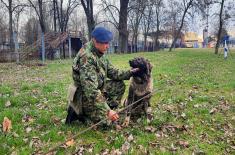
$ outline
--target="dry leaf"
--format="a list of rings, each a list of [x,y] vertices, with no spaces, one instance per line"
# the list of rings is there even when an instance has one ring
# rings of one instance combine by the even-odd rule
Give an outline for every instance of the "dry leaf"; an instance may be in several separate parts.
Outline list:
[[[23,124],[25,122],[31,122],[31,124],[34,120],[32,116],[25,114],[27,115],[24,115],[24,117],[22,119]]]
[[[11,106],[11,102],[9,100],[5,103],[5,107],[10,107]]]
[[[74,139],[72,139],[66,142],[66,146],[69,146],[67,147],[72,146],[76,143],[75,142]]]
[[[127,139],[128,142],[130,142],[134,140],[134,138],[132,134],[130,134]]]
[[[3,126],[3,132],[10,132],[10,131],[12,127],[12,125],[11,120],[10,120],[6,117],[5,116],[2,124]]]
[[[122,152],[127,152],[130,148],[130,143],[126,141],[122,146],[122,148],[121,146]]]
[[[118,149],[114,149],[109,153],[112,155],[122,155],[123,153]]]
[[[209,113],[212,114],[213,114],[218,111],[217,110],[216,108],[212,108]]]
[[[178,144],[182,147],[187,148],[185,147],[189,147],[189,143],[186,141],[181,140],[177,142],[179,143]]]
[[[26,129],[26,133],[28,133],[32,131],[32,128],[31,127],[27,127]]]
[[[147,126],[146,128],[145,126],[145,131],[151,132],[152,133],[156,131],[157,129],[151,126]]]

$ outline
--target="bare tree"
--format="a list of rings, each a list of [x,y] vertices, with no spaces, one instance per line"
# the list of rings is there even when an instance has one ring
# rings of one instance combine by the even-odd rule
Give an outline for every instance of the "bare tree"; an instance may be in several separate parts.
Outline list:
[[[75,1],[77,0],[68,0],[67,3],[66,7],[63,6],[65,5],[63,0],[57,1],[59,0],[53,0],[53,3],[55,3],[55,6],[58,20],[59,24],[60,32],[66,32],[68,23],[70,16],[73,11],[73,10],[80,4]]]
[[[90,40],[91,38],[91,34],[93,30],[95,27],[95,22],[93,14],[93,0],[81,0],[81,3],[85,12],[87,20],[88,32],[88,36]]]
[[[171,35],[171,38],[175,38],[176,36],[177,29],[179,28],[180,22],[181,8],[179,7],[174,7],[176,6],[180,6],[180,3],[177,1],[171,1],[173,2],[169,3],[167,9],[166,7],[166,11],[165,15],[166,14],[164,31],[165,31],[164,37],[170,37]]]
[[[154,12],[153,7],[153,3],[152,1],[148,1],[148,4],[146,6],[145,12],[143,16],[143,20],[140,22],[142,22],[141,27],[144,33],[144,50],[146,51],[148,50],[147,45],[147,36],[149,35],[150,29],[153,29],[153,18]]]
[[[44,12],[43,6],[45,2],[46,1],[41,0],[33,1],[32,0],[28,0],[29,4],[30,2],[31,7],[33,7],[37,15],[39,20],[40,26],[42,33],[45,33],[46,32],[45,19],[44,15],[43,11]]]
[[[1,0],[1,3],[4,4],[4,5],[7,9],[9,17],[9,21],[8,23],[10,24],[8,25],[9,27],[10,44],[10,48],[13,49],[14,45],[13,42],[14,44],[13,39],[13,12],[15,12],[18,8],[27,6],[18,0],[14,1],[15,0]]]
[[[5,18],[3,18],[4,16],[0,11],[0,44],[1,44],[6,42],[7,34],[7,25],[3,19]]]
[[[24,36],[23,37],[26,44],[29,45],[33,44],[38,38],[37,37],[38,25],[39,23],[37,19],[33,17],[31,18],[30,18],[24,26],[23,28],[24,34]]]
[[[195,0],[183,0],[183,7],[184,5],[183,14],[181,20],[179,29],[177,30],[176,34],[173,39],[173,41],[169,50],[170,52],[172,49],[175,45],[176,41],[180,34],[183,27],[186,14],[190,8],[191,6],[192,8],[193,2]]]
[[[128,8],[129,0],[120,0],[120,4],[119,21],[118,29],[119,33],[119,44],[118,48],[121,53],[127,52],[128,40],[127,22],[128,10]]]
[[[215,54],[218,54],[218,51],[220,43],[221,34],[223,26],[224,21],[223,20],[223,14],[224,4],[225,0],[221,0],[220,5],[219,21],[219,27],[217,35],[217,40],[215,48]]]
[[[156,32],[154,36],[154,42],[155,40],[154,46],[154,50],[159,50],[159,41],[160,31],[160,27],[163,22],[164,14],[163,10],[164,6],[164,4],[163,0],[156,0],[154,4],[155,9],[156,21]]]
[[[129,2],[129,0],[120,0],[118,6],[119,4],[119,7],[116,5],[110,3],[109,4],[107,0],[102,0],[103,4],[105,5],[104,7],[104,11],[106,11],[106,14],[109,20],[106,20],[104,21],[112,23],[117,29],[119,34],[118,43],[118,51],[122,53],[127,52],[128,42],[128,36],[129,34],[127,28],[128,14],[129,6],[128,8]],[[117,11],[117,15],[115,14]],[[117,18],[118,16],[118,20]]]
[[[146,7],[146,1],[142,0],[138,0],[136,1],[131,1],[130,4],[131,8],[132,8],[130,12],[129,17],[130,25],[132,33],[132,47],[134,47],[134,52],[137,52],[138,37],[139,31],[140,22],[144,14],[144,11]]]

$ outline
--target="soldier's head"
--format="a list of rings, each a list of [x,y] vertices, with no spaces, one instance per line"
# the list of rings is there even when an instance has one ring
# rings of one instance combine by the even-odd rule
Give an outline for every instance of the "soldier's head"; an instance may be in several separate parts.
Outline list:
[[[103,27],[98,27],[94,29],[91,35],[92,36],[92,40],[94,44],[95,48],[97,48],[101,53],[105,53],[109,47],[109,43],[113,38],[112,32],[111,32]]]

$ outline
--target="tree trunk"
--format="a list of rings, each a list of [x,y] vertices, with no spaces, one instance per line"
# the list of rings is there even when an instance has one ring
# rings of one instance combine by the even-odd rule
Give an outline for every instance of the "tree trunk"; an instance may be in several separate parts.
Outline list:
[[[9,0],[8,13],[9,11],[9,36],[10,38],[9,43],[11,51],[13,51],[14,47],[13,34],[13,21],[12,12],[13,14],[12,7],[12,0]]]
[[[217,40],[215,50],[215,54],[218,54],[218,49],[219,49],[221,34],[223,25],[222,12],[223,14],[224,1],[226,0],[222,0],[221,2],[221,6],[220,10],[219,19],[220,23],[219,21],[219,28],[217,36]]]
[[[118,51],[122,53],[126,53],[128,48],[128,39],[127,22],[127,17],[128,13],[127,11],[129,0],[120,0],[120,5],[119,22],[118,28],[119,34],[119,42]]]
[[[170,51],[172,51],[172,49],[175,45],[176,41],[180,34],[181,30],[183,26],[185,17],[188,10],[192,4],[193,0],[190,0],[186,7],[184,11],[183,16],[181,20],[180,28],[178,30],[175,37],[174,38],[174,39],[169,50]]]
[[[148,51],[147,44],[147,34],[144,34],[144,51]]]
[[[54,24],[54,32],[57,32],[56,21],[56,0],[53,0],[53,9],[54,13],[53,11],[54,15],[53,18],[54,22],[53,20]]]
[[[93,15],[93,2],[92,0],[81,0],[81,3],[85,12],[87,20],[88,30],[89,35],[88,33],[89,41],[91,38],[91,34],[93,30],[95,27],[95,23]],[[84,2],[86,1],[86,3]]]

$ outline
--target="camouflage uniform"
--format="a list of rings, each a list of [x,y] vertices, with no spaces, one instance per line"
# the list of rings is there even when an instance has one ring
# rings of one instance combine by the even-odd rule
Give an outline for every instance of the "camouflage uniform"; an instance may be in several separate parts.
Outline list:
[[[73,71],[73,75],[74,85],[76,89],[75,94],[73,99],[70,103],[70,105],[75,111],[79,115],[84,115],[86,116],[95,123],[107,117],[107,111],[111,109],[116,108],[120,102],[125,90],[125,85],[123,80],[128,80],[131,76],[131,71],[121,71],[114,68],[112,64],[108,60],[108,59],[95,48],[93,43],[89,42],[86,47],[81,49],[74,60],[74,63],[72,67]]]

